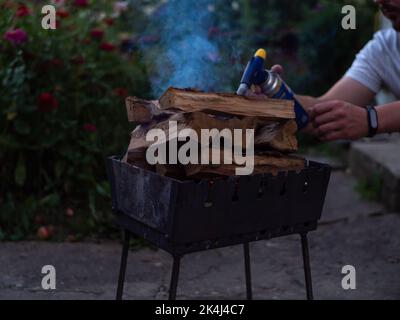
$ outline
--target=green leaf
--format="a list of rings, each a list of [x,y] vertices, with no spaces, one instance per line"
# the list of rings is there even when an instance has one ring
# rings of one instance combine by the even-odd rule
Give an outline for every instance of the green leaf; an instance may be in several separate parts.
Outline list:
[[[96,190],[98,194],[107,198],[111,197],[110,196],[110,191],[109,184],[106,182],[104,182],[104,183],[96,185]]]
[[[89,208],[92,215],[94,219],[98,220],[98,217],[96,211],[96,204],[95,197],[93,192],[90,192],[88,197],[89,203]]]
[[[20,156],[15,170],[15,181],[18,186],[23,186],[25,182],[26,176],[26,168],[24,160],[22,156]]]
[[[58,205],[60,201],[60,198],[58,194],[54,193],[52,194],[50,194],[41,199],[39,202],[40,205],[47,205],[51,207],[54,207]]]

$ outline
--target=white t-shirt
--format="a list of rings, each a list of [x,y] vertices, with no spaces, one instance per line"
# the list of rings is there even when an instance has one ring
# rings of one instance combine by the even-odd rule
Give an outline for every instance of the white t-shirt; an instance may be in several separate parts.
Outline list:
[[[396,32],[394,29],[384,29],[384,30],[377,32],[374,36],[357,55],[355,60],[345,75],[359,82],[377,94],[383,83],[389,88],[396,97],[400,99],[400,32]]]

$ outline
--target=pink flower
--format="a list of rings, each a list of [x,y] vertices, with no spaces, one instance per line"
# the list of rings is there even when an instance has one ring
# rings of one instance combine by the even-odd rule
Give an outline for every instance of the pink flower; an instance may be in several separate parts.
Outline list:
[[[97,130],[97,129],[96,125],[95,125],[91,123],[85,123],[83,126],[83,130],[87,132],[96,132]]]
[[[53,3],[58,7],[63,7],[65,4],[66,0],[52,0]]]
[[[72,208],[68,207],[65,212],[66,216],[69,217],[73,217],[74,215],[74,210]]]
[[[118,17],[119,17],[121,13],[128,10],[129,6],[129,5],[128,1],[115,1],[113,5],[113,9],[114,13],[113,16]]]
[[[13,29],[15,30],[10,30],[4,33],[4,39],[16,45],[22,44],[26,42],[28,38],[27,33],[22,29]]]
[[[75,0],[74,3],[75,6],[80,7],[87,7],[89,5],[89,1],[87,0]]]
[[[116,46],[112,44],[107,42],[103,42],[100,46],[100,49],[104,51],[110,52],[115,50]]]
[[[37,102],[38,110],[41,112],[49,112],[58,108],[58,104],[59,104],[57,100],[51,93],[46,92],[44,93],[43,93],[38,97]]]

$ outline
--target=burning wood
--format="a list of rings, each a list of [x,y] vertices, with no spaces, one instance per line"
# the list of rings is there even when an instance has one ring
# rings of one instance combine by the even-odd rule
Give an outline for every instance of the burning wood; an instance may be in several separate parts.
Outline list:
[[[196,178],[207,176],[229,176],[237,174],[237,170],[244,167],[242,153],[246,151],[246,156],[251,141],[255,149],[252,161],[254,165],[254,173],[268,172],[275,173],[282,170],[300,169],[304,168],[304,159],[287,154],[297,152],[297,143],[296,134],[297,128],[292,101],[276,100],[267,98],[259,100],[251,99],[224,93],[206,93],[193,90],[169,88],[161,97],[159,101],[149,101],[130,96],[126,100],[128,120],[139,124],[131,134],[131,140],[124,160],[134,165],[166,175],[182,179],[189,177]],[[154,146],[158,146],[157,154],[161,149],[165,153],[164,162],[149,163],[147,155]],[[176,147],[184,147],[184,152],[180,149],[179,153],[191,161],[182,162],[176,161],[177,152],[170,152]],[[215,152],[216,148],[221,151],[217,156],[217,161],[209,155]],[[157,139],[149,138],[153,132],[164,133],[157,135]],[[253,137],[249,136],[249,132],[253,132]],[[161,159],[160,155],[156,155],[156,159]],[[181,132],[185,132],[183,138]],[[186,156],[185,152],[191,155]]]

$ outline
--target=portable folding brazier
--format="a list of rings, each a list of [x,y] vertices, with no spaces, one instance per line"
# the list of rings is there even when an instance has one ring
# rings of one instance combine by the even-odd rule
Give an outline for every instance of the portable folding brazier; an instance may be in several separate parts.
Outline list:
[[[180,260],[183,255],[193,252],[240,244],[244,245],[244,252],[247,298],[252,299],[249,242],[273,238],[291,234],[300,234],[301,238],[307,295],[308,300],[313,298],[307,232],[315,230],[322,211],[331,170],[328,165],[309,161],[302,171],[279,172],[277,176],[269,174],[260,174],[223,178],[181,181],[125,163],[115,156],[107,159],[107,164],[112,193],[112,206],[116,217],[116,221],[125,231],[117,293],[117,300],[122,298],[130,235],[134,234],[147,240],[155,246],[169,252],[174,258],[169,295],[169,299],[175,299],[179,274]]]

